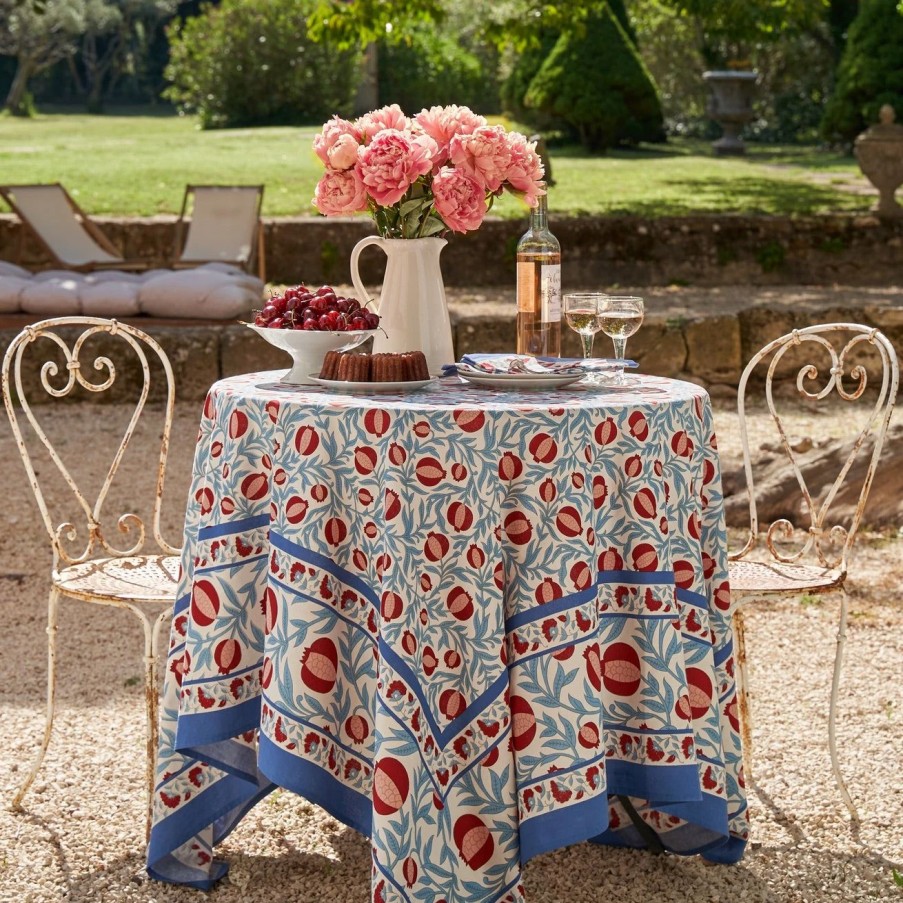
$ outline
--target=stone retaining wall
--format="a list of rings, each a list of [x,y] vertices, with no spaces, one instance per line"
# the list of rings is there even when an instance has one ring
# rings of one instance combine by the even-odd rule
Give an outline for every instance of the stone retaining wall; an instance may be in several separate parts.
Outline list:
[[[562,243],[566,281],[572,285],[637,285],[814,284],[881,285],[899,282],[903,257],[903,221],[882,221],[867,215],[839,214],[808,217],[731,216],[552,218],[552,228]],[[355,242],[374,231],[368,218],[299,218],[265,220],[267,279],[274,283],[348,283],[348,261]],[[443,276],[448,286],[513,284],[515,243],[525,227],[525,220],[489,220],[476,233],[452,238],[442,254]],[[127,256],[164,258],[170,253],[174,232],[174,217],[159,217],[145,220],[97,219],[98,223]],[[22,227],[14,215],[0,215],[0,259],[16,260]],[[378,284],[385,265],[379,250],[367,250],[361,259],[363,281]],[[35,268],[50,265],[34,240],[24,240],[22,264]]]

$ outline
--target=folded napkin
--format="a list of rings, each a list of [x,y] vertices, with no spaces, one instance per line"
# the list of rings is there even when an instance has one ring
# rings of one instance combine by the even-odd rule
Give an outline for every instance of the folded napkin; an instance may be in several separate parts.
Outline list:
[[[565,375],[586,372],[616,369],[620,366],[618,361],[603,359],[577,359],[542,357],[506,354],[477,354],[463,355],[460,361],[442,366],[442,376],[455,375],[459,373],[508,374],[521,374],[525,373]],[[624,367],[637,367],[636,361],[624,361]]]

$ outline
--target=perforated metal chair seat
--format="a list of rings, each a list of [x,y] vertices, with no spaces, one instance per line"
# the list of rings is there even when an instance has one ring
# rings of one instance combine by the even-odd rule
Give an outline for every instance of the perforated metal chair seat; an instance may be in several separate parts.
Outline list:
[[[741,560],[729,562],[729,579],[732,592],[750,594],[757,593],[765,595],[770,594],[801,592],[825,592],[838,587],[842,584],[844,577],[840,570],[810,565]]]
[[[158,603],[173,603],[179,575],[180,559],[176,556],[150,555],[120,558],[96,559],[64,568],[53,574],[53,584],[64,594],[89,601],[101,600]]]

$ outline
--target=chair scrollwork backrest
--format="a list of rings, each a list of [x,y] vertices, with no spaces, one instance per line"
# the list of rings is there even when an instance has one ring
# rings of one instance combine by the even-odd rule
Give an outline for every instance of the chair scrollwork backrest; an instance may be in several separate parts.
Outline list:
[[[750,525],[746,545],[731,558],[741,559],[758,545],[760,537],[753,464],[749,441],[746,407],[750,378],[757,367],[765,366],[765,401],[779,438],[779,444],[802,493],[802,511],[808,519],[808,525],[796,524],[785,518],[776,519],[763,532],[768,553],[779,562],[791,564],[815,557],[822,567],[846,570],[848,555],[863,514],[894,405],[899,381],[898,359],[892,344],[878,329],[857,324],[833,323],[797,329],[769,343],[751,358],[743,372],[738,389],[738,406],[745,475],[749,498]],[[859,419],[849,418],[854,425],[838,474],[817,499],[811,492],[799,456],[789,439],[782,410],[774,391],[775,378],[786,354],[818,356],[822,366],[812,362],[799,365],[795,383],[800,397],[819,402],[833,395],[846,404],[859,401],[867,408]],[[831,508],[860,455],[868,460],[854,512],[844,523],[831,522]],[[860,360],[862,351],[869,351],[877,381],[870,379],[867,367]],[[866,394],[867,387],[878,390]]]
[[[120,549],[105,530],[104,505],[121,462],[132,439],[150,393],[153,357],[162,367],[166,381],[159,455],[157,460],[151,530],[154,540],[162,553],[175,556],[180,550],[162,538],[160,525],[164,480],[174,407],[175,391],[172,369],[165,352],[154,339],[135,327],[113,320],[88,317],[58,317],[24,327],[8,347],[2,365],[2,394],[14,437],[53,547],[54,563],[75,564],[97,557],[124,557],[143,553],[147,533],[143,519],[131,511],[118,516],[115,527],[129,545]],[[41,390],[54,399],[63,399],[79,387],[93,394],[110,390],[119,376],[113,360],[102,351],[89,353],[84,345],[102,333],[122,340],[122,347],[130,349],[141,368],[140,386],[134,387],[137,397],[127,426],[93,504],[76,483],[54,444],[42,427],[32,402]],[[82,526],[70,521],[54,525],[19,418],[24,417],[72,493],[85,520]],[[23,359],[42,350],[56,358],[44,361],[39,374],[39,387],[30,379],[27,364],[23,375]],[[73,341],[66,340],[74,328],[82,328]]]

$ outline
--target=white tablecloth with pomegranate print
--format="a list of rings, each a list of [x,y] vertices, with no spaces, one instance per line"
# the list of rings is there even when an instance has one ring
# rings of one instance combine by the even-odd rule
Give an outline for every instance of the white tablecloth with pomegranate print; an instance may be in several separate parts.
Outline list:
[[[168,662],[148,869],[155,878],[207,888],[226,872],[213,849],[249,808],[277,785],[295,791],[372,839],[372,900],[465,902],[523,900],[522,867],[533,855],[584,840],[645,847],[652,829],[665,849],[727,863],[742,857],[748,831],[735,693],[720,474],[708,396],[697,385],[634,375],[626,387],[511,393],[466,386],[453,376],[410,394],[343,395],[326,389],[279,387],[275,372],[232,377],[213,385],[203,409],[187,518],[182,577]]]

